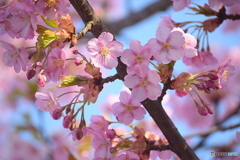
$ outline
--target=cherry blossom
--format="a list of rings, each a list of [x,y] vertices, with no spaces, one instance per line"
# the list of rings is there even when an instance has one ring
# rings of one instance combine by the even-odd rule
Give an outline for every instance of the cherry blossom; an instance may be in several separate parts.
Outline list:
[[[106,136],[103,131],[96,129],[92,132],[93,135],[91,144],[95,150],[94,155],[96,157],[107,158],[107,159],[111,157],[111,155],[110,151],[111,147],[112,147],[110,142],[108,138]]]
[[[19,73],[20,71],[21,70],[26,71],[26,68],[27,64],[29,61],[28,57],[29,55],[25,48],[22,47],[18,49],[13,45],[9,43],[4,41],[0,41],[0,45],[8,51],[3,52],[2,59],[6,66],[12,67],[13,65],[15,72]]]
[[[5,12],[4,17],[2,17],[4,21],[0,22],[0,28],[2,28],[0,32],[0,35],[6,33],[8,33],[12,38],[17,37],[15,38],[33,39],[34,37],[34,30],[36,30],[37,17],[36,16],[34,12],[34,8],[30,7],[33,5],[30,3],[28,4],[23,1],[14,1],[5,6],[1,7],[6,9]],[[1,13],[0,15],[1,17]]]
[[[162,90],[160,84],[159,85],[160,80],[160,76],[158,75],[156,71],[152,70],[145,66],[142,66],[136,65],[132,73],[125,76],[124,79],[125,79],[124,83],[126,87],[132,88],[132,97],[140,102],[148,98],[152,100],[156,100],[161,94]]]
[[[92,115],[92,117],[90,119],[91,123],[90,123],[89,127],[96,129],[103,130],[101,131],[106,131],[108,128],[109,123],[103,116],[99,115]]]
[[[159,26],[157,30],[156,37],[157,38],[153,38],[148,41],[149,46],[151,46],[153,55],[159,64],[164,63],[162,64],[167,64],[174,60],[174,61],[179,60],[184,56],[184,51],[182,47],[184,45],[185,39],[183,33],[180,28],[175,28],[172,30],[165,26]]]
[[[36,92],[35,97],[37,98],[35,104],[38,108],[39,109],[42,111],[49,112],[51,113],[56,109],[61,107],[58,101],[53,97],[53,93],[49,91],[48,94],[40,93],[41,92]]]
[[[183,59],[182,59],[185,64],[191,66],[189,65],[196,67],[202,67],[204,65],[213,65],[217,64],[218,60],[214,57],[213,56],[211,53],[202,51],[198,51],[198,52],[197,56],[191,58],[184,56]]]
[[[236,3],[235,0],[208,0],[209,6],[214,9],[219,10],[223,7],[223,5],[228,7],[232,6]]]
[[[44,73],[47,78],[47,82],[49,82],[51,79],[53,82],[57,82],[61,77],[64,73],[66,57],[64,51],[58,48],[54,48],[50,53],[46,60],[46,62],[44,64]]]
[[[150,154],[152,159],[154,159],[158,157],[162,160],[168,160],[172,157],[173,153],[172,151],[166,150],[164,151],[151,151],[151,153]]]
[[[128,69],[131,65],[131,68],[134,68],[134,65],[143,65],[147,66],[149,65],[149,61],[152,55],[151,54],[150,49],[147,45],[143,46],[141,46],[141,42],[137,40],[134,40],[130,42],[130,49],[128,49],[124,50],[122,55],[121,58],[122,62],[126,64],[128,67]]]
[[[179,97],[183,97],[184,96],[188,93],[189,90],[191,90],[191,86],[190,79],[192,74],[185,72],[183,72],[173,81],[172,86],[174,89],[175,87],[176,93]]]
[[[122,49],[123,47],[122,43],[121,43],[117,41],[113,41],[113,36],[111,33],[107,32],[103,32],[98,38],[94,38],[89,41],[88,40],[88,44],[87,49],[91,56],[91,58],[95,66],[98,67],[102,66],[108,69],[110,69],[115,68],[118,64],[117,56],[118,57],[119,57],[123,51]]]
[[[113,158],[112,160],[139,160],[140,159],[138,155],[130,151],[126,151],[126,154],[122,154]]]
[[[219,78],[219,82],[221,86],[221,87],[225,87],[227,85],[229,78],[233,76],[234,74],[235,68],[234,66],[230,64],[231,60],[232,59],[228,58],[219,66],[217,73]]]
[[[146,112],[139,102],[134,100],[130,94],[125,91],[124,91],[120,93],[120,97],[119,98],[120,102],[117,102],[112,105],[112,110],[113,114],[117,117],[118,121],[126,125],[129,125],[133,120],[134,119],[139,120],[143,119]]]
[[[46,16],[47,19],[54,19],[58,17],[58,15],[64,15],[68,13],[69,11],[70,4],[68,0],[38,0],[36,4],[36,9],[37,7],[38,12],[45,16]]]
[[[173,2],[173,7],[174,11],[179,11],[183,9],[188,6],[191,2],[191,0],[172,0]]]

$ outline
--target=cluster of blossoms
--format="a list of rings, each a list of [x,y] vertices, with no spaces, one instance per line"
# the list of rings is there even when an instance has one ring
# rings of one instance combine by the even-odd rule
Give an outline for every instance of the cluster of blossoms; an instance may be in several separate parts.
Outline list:
[[[197,50],[197,41],[193,36],[185,32],[174,22],[169,17],[165,17],[158,27],[156,33],[156,37],[149,40],[144,46],[137,40],[130,41],[130,48],[124,50],[122,42],[114,41],[113,34],[104,31],[98,38],[94,38],[89,41],[86,48],[90,55],[90,61],[85,56],[76,50],[72,52],[78,58],[68,59],[63,49],[65,42],[71,41],[73,46],[76,42],[76,37],[71,36],[76,32],[69,15],[67,15],[69,3],[64,0],[39,0],[35,1],[25,0],[20,1],[13,1],[0,8],[0,35],[7,34],[13,38],[19,38],[30,39],[34,38],[34,30],[39,34],[37,40],[35,53],[28,53],[27,48],[18,48],[4,41],[0,41],[0,45],[4,47],[7,51],[3,54],[3,62],[8,66],[13,67],[16,72],[23,71],[27,73],[27,78],[30,79],[36,76],[38,86],[44,87],[50,81],[55,82],[62,81],[56,88],[72,86],[79,86],[80,90],[73,92],[65,93],[55,98],[52,92],[46,94],[38,92],[35,95],[36,99],[36,105],[40,110],[49,112],[54,119],[59,119],[63,117],[63,127],[70,129],[73,140],[79,140],[88,135],[92,134],[92,145],[95,150],[95,160],[112,159],[146,159],[150,157],[150,152],[149,145],[164,145],[169,143],[159,138],[153,139],[152,136],[147,137],[144,130],[135,127],[129,137],[124,137],[124,135],[118,135],[114,129],[110,129],[109,126],[112,122],[108,121],[102,116],[92,116],[90,125],[87,127],[84,117],[84,111],[85,105],[96,102],[97,98],[103,87],[103,84],[112,81],[103,78],[99,68],[113,69],[117,67],[120,60],[126,65],[127,74],[124,78],[124,85],[131,89],[130,93],[124,91],[120,93],[119,102],[114,103],[111,108],[113,114],[119,122],[129,126],[135,120],[142,120],[146,112],[140,103],[147,99],[154,100],[158,100],[162,93],[162,88],[160,83],[169,83],[172,89],[176,90],[178,96],[183,96],[193,91],[198,95],[193,87],[210,94],[210,89],[220,89],[225,86],[228,80],[233,74],[234,68],[230,63],[230,59],[228,59],[216,70],[207,71],[195,74],[184,72],[171,81],[172,73],[175,62],[182,59],[185,64],[197,66],[205,62],[207,64],[216,61],[211,54]],[[85,73],[89,76],[77,75],[78,76],[65,75],[66,65],[66,60],[74,60],[75,65],[83,65]],[[198,96],[202,104],[201,105],[193,98],[200,115],[206,116],[213,113],[212,108]],[[57,99],[69,93],[73,93],[77,94],[69,104],[61,106]],[[174,6],[175,10],[180,10],[184,2],[184,6],[188,5],[190,1],[174,1]],[[42,15],[42,19],[51,29],[41,25],[37,25],[37,15]],[[163,152],[157,151],[157,155],[162,159]],[[80,123],[76,118],[81,111]],[[166,159],[170,157],[172,153],[166,153]],[[34,59],[35,63],[31,63],[30,59]],[[81,106],[77,108],[77,104],[81,104]],[[16,23],[20,24],[17,28]]]
[[[177,95],[181,97],[186,95],[190,91],[194,90],[197,95],[197,93],[192,86],[194,86],[199,90],[209,94],[211,93],[211,89],[217,90],[222,88],[226,86],[228,82],[228,78],[229,78],[234,74],[235,68],[234,66],[230,65],[231,60],[229,58],[219,66],[218,70],[213,70],[201,72],[194,75],[190,73],[184,72],[182,73],[172,81],[172,88],[176,90]],[[199,114],[205,116],[209,113],[209,114],[213,114],[212,107],[211,107],[202,100],[200,96],[198,96],[202,104],[203,105],[199,105],[199,103],[192,97],[198,109]]]

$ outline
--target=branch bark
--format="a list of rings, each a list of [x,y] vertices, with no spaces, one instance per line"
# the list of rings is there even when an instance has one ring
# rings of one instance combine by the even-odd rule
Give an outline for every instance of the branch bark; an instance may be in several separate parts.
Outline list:
[[[185,140],[180,134],[175,126],[169,117],[166,113],[162,105],[159,100],[153,101],[146,99],[146,100],[142,102],[142,103],[162,132],[167,139],[169,143],[170,149],[178,155],[180,159],[187,160],[197,160],[199,159],[188,145]],[[84,23],[86,24],[90,21],[94,21],[94,25],[92,28],[91,32],[97,37],[103,32],[109,31],[108,30],[93,10],[92,8],[87,1],[88,0],[69,0],[70,2],[76,10],[81,17]],[[118,58],[119,62],[119,63],[116,69],[117,69],[117,74],[119,75],[119,79],[124,80],[124,76],[127,74],[126,71],[126,67]],[[163,90],[163,92],[159,99],[161,100],[166,93],[167,87],[166,85]]]

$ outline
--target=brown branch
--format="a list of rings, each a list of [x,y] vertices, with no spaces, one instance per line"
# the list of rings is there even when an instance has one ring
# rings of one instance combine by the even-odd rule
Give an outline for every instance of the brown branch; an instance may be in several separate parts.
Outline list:
[[[240,124],[234,124],[236,125],[232,125],[227,127],[215,126],[213,126],[207,131],[199,133],[194,134],[187,136],[184,137],[185,139],[194,137],[199,136],[206,136],[213,133],[217,131],[225,131],[230,129],[234,129],[235,128],[240,127]]]
[[[154,101],[152,101],[148,99],[142,102],[142,103],[146,109],[152,117],[155,122],[161,130],[166,138],[167,138],[170,147],[172,151],[176,153],[179,157],[180,158],[184,160],[198,160],[198,158],[193,151],[188,145],[183,137],[182,137],[173,123],[166,113],[161,104],[158,100]],[[92,32],[97,38],[102,32],[104,32],[108,31],[104,24],[101,21],[95,13],[92,8],[86,0],[69,0],[70,2],[79,14],[86,25],[89,21],[93,21],[96,25],[92,27],[91,33]],[[124,65],[118,58],[119,62],[119,63],[116,69],[120,79],[124,81],[124,77],[127,73],[126,72],[126,65]]]
[[[119,34],[120,31],[125,28],[133,25],[149,17],[158,12],[167,10],[172,4],[171,0],[160,0],[156,2],[137,12],[132,13],[127,17],[123,19],[112,23],[106,24],[107,28],[111,31],[111,33],[115,34]]]
[[[149,145],[148,150],[154,150],[161,151],[170,150],[170,146],[168,145]]]
[[[240,107],[240,103],[238,107],[237,107],[223,119],[222,120],[215,123],[214,126],[219,126],[223,123],[225,122],[234,115],[237,114],[238,114]],[[202,146],[207,139],[211,134],[205,134],[207,135],[203,135],[202,137],[203,139],[192,149],[195,150],[196,150]]]

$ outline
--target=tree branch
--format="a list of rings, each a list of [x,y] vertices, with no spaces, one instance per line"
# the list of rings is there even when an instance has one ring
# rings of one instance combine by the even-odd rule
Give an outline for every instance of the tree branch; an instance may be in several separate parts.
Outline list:
[[[107,24],[106,23],[107,28],[111,31],[112,34],[119,34],[120,31],[125,28],[133,25],[145,19],[158,12],[167,10],[172,4],[173,3],[169,0],[160,0],[156,2],[137,12],[132,13],[127,17],[118,21]]]
[[[234,124],[236,125],[232,125],[227,127],[217,126],[213,126],[207,131],[194,134],[184,137],[185,139],[194,137],[199,136],[206,136],[211,134],[217,131],[225,131],[230,129],[234,129],[235,128],[240,127],[240,124]]]
[[[152,101],[148,99],[142,102],[142,103],[146,109],[152,117],[155,122],[161,130],[166,138],[167,138],[170,147],[172,151],[176,153],[179,157],[180,158],[184,160],[198,160],[198,158],[193,151],[182,137],[173,123],[166,113],[161,104],[158,100],[154,101]],[[96,25],[92,27],[91,32],[97,37],[103,32],[104,32],[108,31],[104,24],[101,21],[95,13],[92,8],[86,0],[69,0],[70,2],[79,14],[86,25],[89,21],[93,21]],[[124,65],[118,58],[119,62],[119,63],[116,69],[117,69],[117,74],[119,74],[120,79],[124,81],[124,77],[127,73],[126,72],[126,65]]]
[[[223,119],[220,121],[216,122],[214,126],[219,126],[233,116],[233,115],[238,114],[240,108],[240,104],[239,103],[238,107],[237,107]],[[207,139],[211,134],[212,133],[203,135],[202,136],[203,139],[192,149],[195,150],[196,150],[202,146]]]

